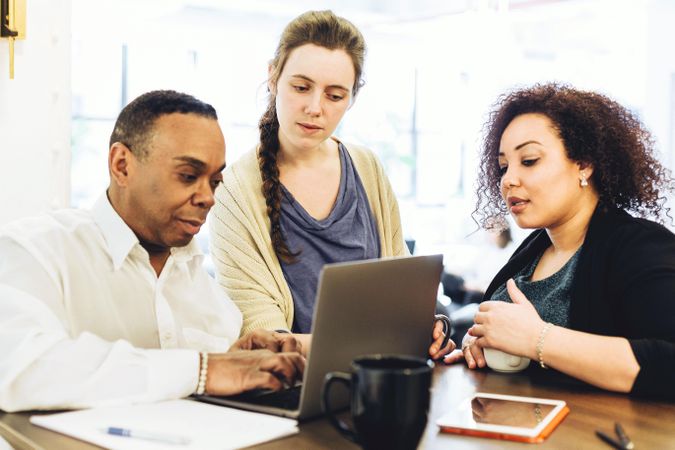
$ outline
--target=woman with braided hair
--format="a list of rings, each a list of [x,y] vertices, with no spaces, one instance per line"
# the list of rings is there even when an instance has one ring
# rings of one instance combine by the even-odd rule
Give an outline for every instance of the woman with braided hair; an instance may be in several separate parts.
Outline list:
[[[269,67],[268,80],[269,104],[259,123],[260,139],[258,145],[226,170],[222,187],[218,190],[211,223],[212,251],[219,282],[243,313],[245,331],[261,328],[296,332],[307,350],[319,274],[324,264],[406,254],[397,201],[381,165],[372,152],[360,146],[345,144],[332,135],[362,85],[362,71],[365,53],[365,43],[362,35],[353,24],[329,11],[311,11],[298,16],[286,26]],[[430,355],[437,359],[455,347],[451,342],[442,349],[442,323],[436,322]]]

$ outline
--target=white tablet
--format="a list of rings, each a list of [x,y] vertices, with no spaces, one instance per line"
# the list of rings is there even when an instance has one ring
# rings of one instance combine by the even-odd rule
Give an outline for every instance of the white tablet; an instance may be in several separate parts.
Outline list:
[[[475,436],[488,437],[525,442],[542,442],[564,418],[568,414],[569,409],[564,401],[558,400],[485,393],[476,393],[474,396],[461,403],[458,408],[440,417],[436,422],[442,432],[455,433]]]

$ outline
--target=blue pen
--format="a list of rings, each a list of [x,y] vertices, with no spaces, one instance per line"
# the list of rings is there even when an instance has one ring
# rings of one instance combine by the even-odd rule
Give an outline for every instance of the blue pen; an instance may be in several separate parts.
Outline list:
[[[184,437],[169,435],[146,431],[138,430],[133,430],[117,427],[108,427],[101,430],[101,431],[107,434],[126,437],[142,439],[175,445],[186,445],[190,443],[190,439]]]

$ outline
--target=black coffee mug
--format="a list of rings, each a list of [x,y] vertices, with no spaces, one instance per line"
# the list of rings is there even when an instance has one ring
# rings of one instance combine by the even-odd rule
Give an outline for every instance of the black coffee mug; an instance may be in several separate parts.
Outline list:
[[[367,450],[385,449],[398,450],[411,450],[415,449],[425,429],[430,400],[430,392],[433,362],[421,358],[399,355],[370,355],[357,358],[351,364],[352,373],[332,372],[327,374],[324,381],[322,396],[322,407],[334,427],[344,436],[360,445]],[[351,414],[355,430],[350,429],[344,422],[336,418],[330,404],[330,389],[335,381],[351,387]]]

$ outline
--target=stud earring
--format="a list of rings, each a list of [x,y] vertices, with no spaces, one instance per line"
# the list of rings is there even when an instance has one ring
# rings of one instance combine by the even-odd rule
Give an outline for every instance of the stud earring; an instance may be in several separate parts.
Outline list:
[[[583,175],[582,173],[580,181],[580,186],[583,187],[584,187],[588,186],[588,182],[586,177],[584,173]]]

